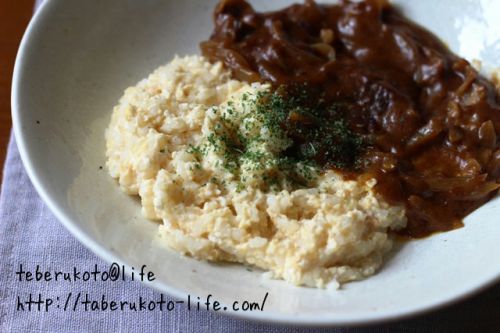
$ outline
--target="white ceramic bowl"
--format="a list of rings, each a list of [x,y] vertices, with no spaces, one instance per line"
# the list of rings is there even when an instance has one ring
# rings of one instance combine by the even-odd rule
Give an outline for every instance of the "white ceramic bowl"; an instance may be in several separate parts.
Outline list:
[[[52,0],[46,2],[33,19],[22,42],[15,69],[12,98],[14,127],[18,145],[27,171],[38,192],[60,221],[84,244],[108,262],[116,261],[135,266],[147,263],[158,276],[153,287],[179,298],[184,298],[186,294],[205,296],[209,293],[221,301],[229,304],[234,300],[260,300],[268,290],[269,295],[264,312],[230,313],[252,319],[300,325],[338,325],[367,323],[404,317],[436,308],[465,297],[497,281],[500,276],[500,223],[500,202],[498,197],[468,217],[464,228],[404,244],[397,248],[379,273],[365,281],[347,284],[339,291],[293,287],[281,281],[264,281],[260,272],[251,272],[238,265],[214,265],[181,256],[152,242],[157,225],[141,217],[138,201],[122,193],[114,181],[99,167],[104,165],[104,134],[113,107],[126,87],[134,84],[157,67],[171,60],[173,56],[198,52],[198,42],[208,37],[211,30],[211,13],[216,1],[196,0],[183,1],[151,0],[97,0],[75,1]],[[495,15],[500,12],[500,1],[489,0],[397,1],[406,14],[435,32],[464,57],[477,57],[491,65],[500,65],[500,25]],[[290,1],[251,1],[259,9],[278,8]]]

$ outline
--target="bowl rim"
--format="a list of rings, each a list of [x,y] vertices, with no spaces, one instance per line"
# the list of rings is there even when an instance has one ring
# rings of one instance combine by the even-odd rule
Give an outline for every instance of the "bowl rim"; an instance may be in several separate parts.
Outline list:
[[[25,73],[26,59],[34,55],[30,53],[29,47],[34,37],[34,32],[38,30],[43,23],[49,19],[59,1],[43,1],[34,14],[24,34],[17,53],[13,74],[11,96],[11,110],[14,135],[23,165],[37,193],[62,225],[83,245],[106,263],[111,263],[115,262],[126,267],[127,272],[131,272],[131,266],[99,242],[95,240],[75,223],[61,208],[56,199],[52,195],[49,188],[43,185],[41,180],[44,176],[37,167],[30,153],[30,142],[24,134],[23,123],[23,111],[20,106],[23,96],[23,92],[19,87]],[[267,312],[237,312],[229,311],[217,314],[237,318],[270,324],[289,325],[300,327],[321,327],[362,326],[371,325],[406,319],[431,312],[464,300],[492,286],[500,281],[500,271],[497,275],[483,281],[472,288],[459,290],[454,294],[437,301],[405,307],[401,310],[372,313],[359,317],[346,315],[334,318],[325,317],[292,315]],[[160,293],[165,293],[177,299],[187,299],[188,291],[176,288],[155,280],[154,282],[142,282]]]

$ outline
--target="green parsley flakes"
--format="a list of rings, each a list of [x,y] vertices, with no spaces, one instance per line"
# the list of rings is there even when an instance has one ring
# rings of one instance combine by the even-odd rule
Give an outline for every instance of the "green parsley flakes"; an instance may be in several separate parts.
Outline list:
[[[265,190],[279,190],[286,188],[308,187],[312,185],[323,168],[331,168],[351,170],[356,168],[359,156],[363,152],[365,141],[361,136],[351,131],[347,122],[341,115],[337,105],[328,105],[321,99],[311,98],[305,88],[300,89],[287,87],[281,87],[275,91],[264,90],[253,93],[243,93],[238,101],[232,100],[217,108],[211,108],[214,117],[212,129],[199,146],[190,146],[187,151],[195,156],[198,163],[211,152],[219,158],[216,166],[232,174],[237,181],[237,191],[243,190],[247,186],[257,186]]]

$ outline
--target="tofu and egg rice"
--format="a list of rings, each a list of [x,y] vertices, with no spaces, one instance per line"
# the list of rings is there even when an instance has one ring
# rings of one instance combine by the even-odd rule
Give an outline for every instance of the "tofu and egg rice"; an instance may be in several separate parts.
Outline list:
[[[159,231],[166,244],[177,251],[200,259],[237,262],[257,266],[293,284],[322,287],[332,281],[340,283],[371,276],[381,264],[383,256],[392,245],[386,229],[402,227],[406,222],[403,207],[389,205],[373,192],[374,180],[359,182],[345,179],[333,170],[321,173],[307,163],[283,163],[278,156],[290,144],[270,129],[265,119],[259,116],[256,99],[270,90],[268,85],[258,83],[250,84],[231,79],[230,72],[219,63],[211,64],[201,56],[175,58],[169,65],[160,68],[136,86],[128,89],[114,110],[111,123],[106,133],[108,165],[111,176],[117,178],[122,189],[129,194],[141,196],[143,214],[150,219],[164,221]],[[221,140],[236,127],[249,139],[239,155],[231,151],[227,141]]]

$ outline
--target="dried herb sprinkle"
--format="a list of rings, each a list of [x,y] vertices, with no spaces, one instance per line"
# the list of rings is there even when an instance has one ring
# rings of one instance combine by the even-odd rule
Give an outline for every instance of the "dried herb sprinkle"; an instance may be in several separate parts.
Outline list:
[[[239,181],[238,190],[243,190],[250,179],[259,177],[266,188],[289,186],[295,187],[308,186],[316,179],[322,169],[333,168],[351,171],[357,168],[359,157],[363,153],[366,140],[360,135],[352,131],[343,116],[343,111],[339,105],[325,103],[323,99],[312,96],[306,87],[291,87],[283,86],[274,91],[261,91],[254,94],[248,93],[242,95],[240,100],[228,102],[226,106],[219,108],[215,107],[210,110],[217,117],[218,121],[201,146],[190,146],[188,152],[196,157],[196,168],[201,168],[201,160],[210,150],[223,157],[218,166],[235,175]]]

